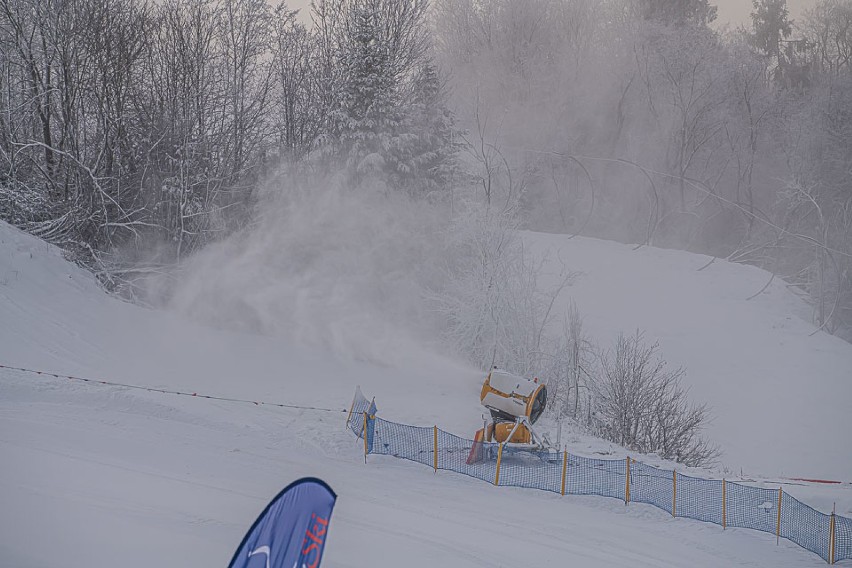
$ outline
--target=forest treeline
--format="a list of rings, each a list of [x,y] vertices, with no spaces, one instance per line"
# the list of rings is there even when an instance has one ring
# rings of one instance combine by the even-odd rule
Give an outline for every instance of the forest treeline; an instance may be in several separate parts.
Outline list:
[[[313,23],[309,30],[284,3],[273,9],[263,0],[171,0],[156,3],[139,0],[1,0],[0,5],[0,181],[3,217],[37,234],[98,257],[157,244],[165,261],[176,261],[247,222],[254,194],[268,173],[285,164],[301,163],[311,168],[347,170],[355,180],[371,173],[387,173],[387,183],[414,192],[425,192],[446,184],[453,152],[450,138],[451,118],[443,103],[443,89],[429,55],[425,1],[316,2],[311,12]]]
[[[852,314],[852,1],[817,0],[800,21],[791,22],[785,0],[755,0],[750,23],[735,29],[715,29],[716,10],[708,0],[532,0],[528,2],[459,0],[435,1],[439,63],[450,72],[455,112],[484,171],[512,170],[514,183],[524,189],[523,206],[528,226],[539,231],[575,233],[699,252],[764,267],[812,297],[816,324],[851,339],[849,324]]]
[[[705,0],[316,0],[306,15],[259,0],[0,0],[0,217],[64,247],[113,285],[126,280],[142,258],[148,266],[171,264],[253,222],[259,191],[272,175],[315,177],[332,173],[354,188],[368,183],[453,212],[459,194],[475,194],[484,208],[499,210],[494,219],[517,215],[523,227],[685,249],[764,267],[811,297],[817,326],[849,335],[852,305],[852,0],[817,0],[799,21],[791,21],[784,0],[754,0],[751,23],[736,30],[715,28],[716,9]]]

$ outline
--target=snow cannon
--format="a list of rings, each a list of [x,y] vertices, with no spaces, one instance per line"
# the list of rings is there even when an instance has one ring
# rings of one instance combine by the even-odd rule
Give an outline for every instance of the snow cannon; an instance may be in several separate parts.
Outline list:
[[[540,417],[546,408],[547,394],[546,387],[537,380],[531,380],[494,368],[487,376],[482,387],[480,397],[482,405],[490,411],[491,418],[477,434],[477,440],[491,442],[519,444],[536,444],[542,447],[546,446],[546,439],[537,435],[532,426]]]

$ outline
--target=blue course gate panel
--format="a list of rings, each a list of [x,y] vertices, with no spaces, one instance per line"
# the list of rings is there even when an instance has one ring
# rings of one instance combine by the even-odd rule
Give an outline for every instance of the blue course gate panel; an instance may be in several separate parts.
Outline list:
[[[651,504],[667,512],[671,512],[673,485],[673,476],[672,471],[660,469],[634,461],[631,465],[631,490],[630,501]]]
[[[722,499],[723,493],[721,480],[709,480],[678,474],[677,483],[676,516],[689,518],[721,525],[722,521]]]

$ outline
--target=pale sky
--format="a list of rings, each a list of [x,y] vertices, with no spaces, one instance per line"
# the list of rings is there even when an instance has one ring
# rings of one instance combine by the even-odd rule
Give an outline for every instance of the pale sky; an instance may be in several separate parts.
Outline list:
[[[306,22],[310,20],[310,4],[311,0],[286,0],[286,3],[289,9],[294,10],[298,9],[300,11],[299,14],[301,20]],[[277,4],[277,2],[270,2],[274,4]]]
[[[718,5],[718,16],[717,23],[737,25],[743,24],[750,25],[750,20],[749,16],[752,10],[752,0],[711,0],[711,4]],[[795,20],[801,17],[805,9],[812,7],[817,0],[786,0],[790,11],[791,18]],[[309,10],[310,0],[288,0],[287,5],[292,9],[300,9],[300,15],[306,22],[309,18]],[[525,0],[516,0],[520,3]]]
[[[751,25],[750,15],[753,7],[751,0],[711,0],[710,4],[716,4],[718,8],[718,16],[717,23],[722,24],[729,23],[735,26],[742,24]],[[816,0],[787,0],[787,3],[791,19],[795,20],[801,17],[805,9],[809,9],[815,5]]]

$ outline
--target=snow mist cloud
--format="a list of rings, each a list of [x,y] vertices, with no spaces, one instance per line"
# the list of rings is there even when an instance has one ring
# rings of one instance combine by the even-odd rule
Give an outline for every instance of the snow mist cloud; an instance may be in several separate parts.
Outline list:
[[[422,290],[434,272],[435,249],[428,209],[416,209],[406,197],[390,195],[376,188],[360,187],[357,192],[331,176],[322,183],[303,187],[281,177],[269,182],[258,206],[258,222],[220,243],[208,247],[187,262],[167,301],[170,307],[200,321],[227,328],[282,336],[295,341],[328,348],[337,354],[384,363],[429,325],[429,314],[422,308]]]

